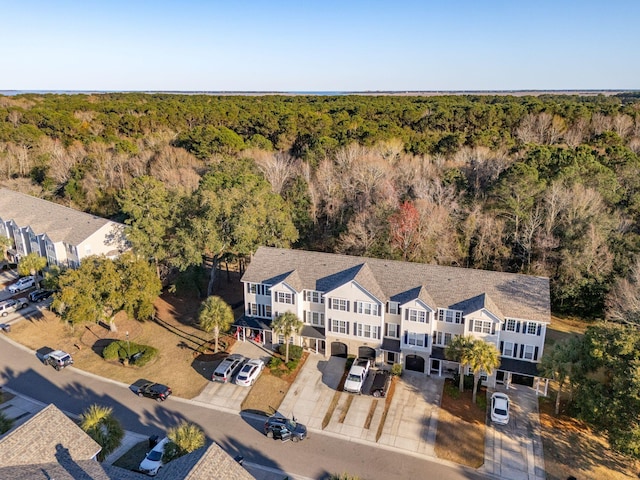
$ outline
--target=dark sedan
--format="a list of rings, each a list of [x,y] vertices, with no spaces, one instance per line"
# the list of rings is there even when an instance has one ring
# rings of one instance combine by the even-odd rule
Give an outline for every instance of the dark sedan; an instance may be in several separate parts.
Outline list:
[[[39,302],[44,300],[48,298],[53,295],[54,291],[50,290],[39,289],[29,294],[28,297],[31,302]]]
[[[156,383],[146,383],[141,386],[137,387],[136,391],[137,395],[141,397],[143,396],[155,399],[160,402],[166,400],[170,396],[172,392],[171,388],[165,385]]]

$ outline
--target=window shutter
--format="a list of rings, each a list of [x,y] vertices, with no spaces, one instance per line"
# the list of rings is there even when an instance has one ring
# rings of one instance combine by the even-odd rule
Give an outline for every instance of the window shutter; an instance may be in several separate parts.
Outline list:
[[[306,323],[307,319],[307,311],[305,310],[303,310],[303,322]]]
[[[330,319],[328,319],[327,324],[327,329],[330,333],[332,330],[332,320]]]
[[[542,324],[538,324],[537,331],[537,336],[540,336],[541,334]]]
[[[429,334],[424,334],[424,342],[425,348],[429,346]]]
[[[519,345],[516,342],[513,346],[512,356],[513,358],[517,358],[518,348]]]
[[[436,341],[437,337],[437,333],[435,330],[432,335],[433,339],[432,337],[432,344],[438,343]]]
[[[303,300],[306,301],[307,301],[307,291],[305,290],[303,290]]]
[[[506,320],[502,323],[501,328],[503,331],[506,330],[506,326],[507,320],[505,319]]]
[[[380,316],[381,318],[382,314],[382,306],[378,306],[378,316]]]
[[[495,323],[492,323],[492,330],[491,328],[492,335],[495,335],[496,332]]]
[[[345,322],[346,324],[346,334],[349,335],[350,333],[350,322]]]
[[[327,304],[327,308],[329,309],[333,309],[333,303],[331,298],[328,298]]]
[[[356,336],[358,335],[358,325],[355,321],[353,324],[354,328],[353,334]]]
[[[533,358],[534,361],[537,361],[538,357],[539,347],[536,346],[534,349],[534,353]]]
[[[408,331],[404,331],[404,344],[406,345],[408,342]]]
[[[518,358],[522,358],[523,356],[524,350],[524,346],[526,345],[522,344],[520,346],[520,353]]]
[[[519,333],[520,331],[521,322],[517,321],[519,322],[516,322],[516,333]]]
[[[389,313],[389,302],[386,302],[385,305],[385,313]]]
[[[409,310],[407,309],[405,309],[405,320],[408,320],[409,318]]]
[[[473,330],[474,323],[473,319],[470,319],[469,322],[469,331],[472,332]]]
[[[292,295],[292,304],[296,305],[295,304],[296,297],[297,295],[295,293],[290,295]]]
[[[500,353],[503,354],[504,348],[504,341],[501,341],[500,344]]]
[[[463,315],[461,318],[461,324],[464,325],[465,323],[465,318]]]
[[[346,311],[349,312],[350,310],[350,301],[346,301]]]
[[[375,328],[376,334],[376,339],[380,339],[381,337],[381,328],[380,326],[376,326]]]
[[[523,334],[527,334],[528,332],[527,328],[528,324],[528,322],[523,322],[522,325],[522,332]]]

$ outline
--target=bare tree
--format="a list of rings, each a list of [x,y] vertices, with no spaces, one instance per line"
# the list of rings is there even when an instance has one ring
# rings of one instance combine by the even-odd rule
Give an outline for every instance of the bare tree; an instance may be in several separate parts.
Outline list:
[[[246,153],[249,157],[253,158],[256,164],[267,180],[271,185],[273,192],[281,195],[285,186],[295,175],[297,167],[297,161],[288,154],[281,152],[267,152],[260,150],[256,150]]]
[[[627,277],[618,279],[606,299],[606,317],[611,320],[624,323],[640,324],[640,256],[635,258],[633,265]]]
[[[385,222],[373,213],[368,210],[355,214],[349,221],[346,232],[340,235],[339,241],[336,247],[336,252],[362,256],[366,256],[370,254],[371,250],[381,238],[385,228]]]
[[[592,116],[590,125],[592,133],[595,135],[601,135],[604,131],[608,131],[612,129],[612,119],[608,116],[601,113],[594,113]]]
[[[612,125],[613,131],[619,135],[623,139],[627,138],[632,132],[634,127],[634,122],[633,118],[628,115],[624,114],[618,114],[613,117],[612,121]]]
[[[564,134],[564,139],[566,144],[571,147],[574,148],[580,145],[583,141],[587,131],[588,127],[588,121],[581,117],[576,120],[566,131]]]
[[[564,121],[561,117],[546,112],[542,112],[537,114],[532,113],[525,116],[522,120],[520,124],[516,129],[516,136],[525,143],[552,144],[556,143],[562,135],[566,128]]]

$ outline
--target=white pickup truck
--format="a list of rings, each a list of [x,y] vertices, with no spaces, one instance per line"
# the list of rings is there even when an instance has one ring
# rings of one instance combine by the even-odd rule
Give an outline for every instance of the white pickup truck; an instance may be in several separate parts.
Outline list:
[[[344,391],[360,394],[368,372],[370,368],[370,360],[367,358],[357,358],[350,369],[344,385]]]

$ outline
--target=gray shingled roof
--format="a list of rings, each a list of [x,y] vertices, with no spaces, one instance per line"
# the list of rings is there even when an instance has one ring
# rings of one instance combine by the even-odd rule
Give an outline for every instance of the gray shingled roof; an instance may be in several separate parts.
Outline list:
[[[54,243],[61,242],[74,245],[78,245],[104,226],[110,223],[116,223],[103,218],[82,212],[51,202],[4,188],[0,188],[0,218],[4,221],[14,220],[21,227],[30,226],[37,235],[46,233]]]
[[[256,480],[253,476],[215,443],[213,443],[207,447],[204,447],[184,456],[172,461],[162,468],[156,478],[159,480],[171,480],[175,479],[194,480],[207,480],[219,478],[223,478],[226,480]]]
[[[406,292],[422,287],[435,304],[429,304],[433,308],[448,308],[486,294],[497,311],[491,310],[493,314],[544,322],[550,322],[550,302],[549,279],[544,277],[407,262],[268,247],[260,247],[254,255],[242,279],[246,282],[270,284],[270,280],[288,272],[296,270],[304,289],[328,291],[354,279],[365,263],[382,292],[380,300],[406,298]],[[420,292],[419,298],[424,298]]]
[[[75,461],[92,459],[102,448],[62,412],[53,405],[49,405],[35,415],[29,420],[4,436],[0,440],[0,467],[6,467],[22,465],[28,465],[53,462],[58,463],[61,449],[65,449]]]
[[[504,316],[500,310],[486,293],[483,293],[475,297],[463,301],[457,304],[451,306],[452,309],[462,311],[464,315],[478,311],[481,309],[485,308],[502,320],[504,320]]]

